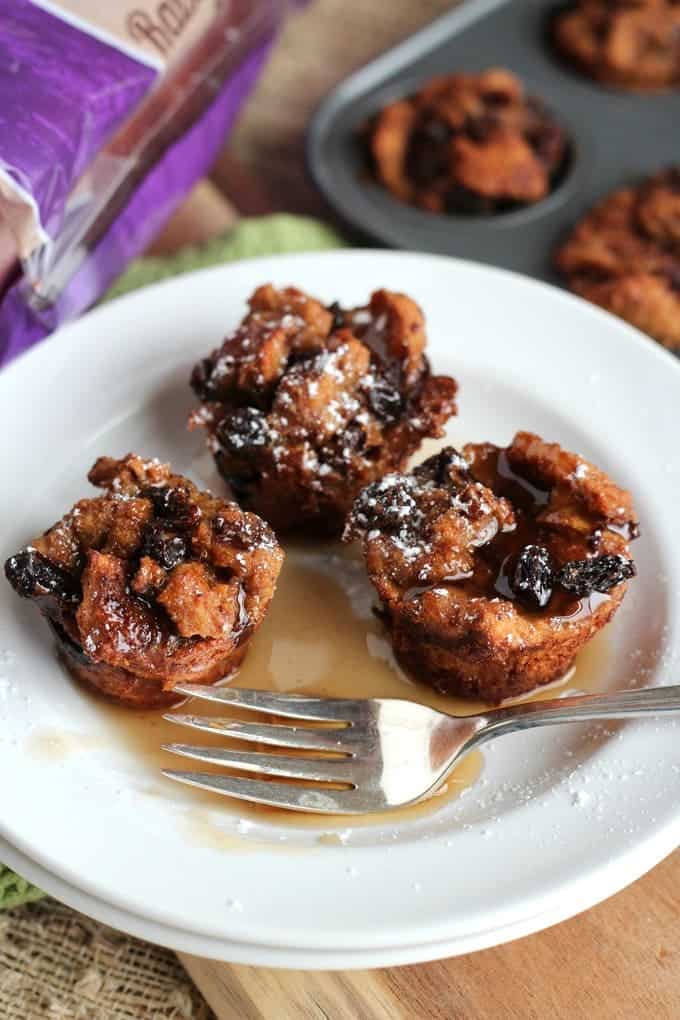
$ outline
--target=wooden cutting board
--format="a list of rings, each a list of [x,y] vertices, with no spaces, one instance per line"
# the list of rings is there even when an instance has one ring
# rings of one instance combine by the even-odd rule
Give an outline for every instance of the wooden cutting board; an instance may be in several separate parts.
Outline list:
[[[633,886],[577,918],[537,934],[499,947],[435,963],[368,971],[334,972],[285,971],[224,964],[185,955],[179,957],[220,1020],[615,1020],[679,1020],[680,1011],[680,856],[678,852]]]

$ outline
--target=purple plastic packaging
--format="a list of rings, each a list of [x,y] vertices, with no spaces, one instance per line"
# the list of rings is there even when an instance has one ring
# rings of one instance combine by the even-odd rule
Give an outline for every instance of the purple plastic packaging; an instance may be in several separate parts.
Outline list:
[[[152,238],[194,184],[208,170],[260,70],[284,8],[284,0],[251,0],[222,5],[209,0],[222,19],[209,20],[180,57],[171,62],[161,51],[157,59],[152,49],[164,46],[164,37],[150,20],[132,25],[146,46],[130,50],[104,33],[86,31],[71,10],[55,12],[47,0],[15,0],[0,13],[0,87],[4,99],[0,120],[0,225],[16,246],[22,272],[5,293],[0,306],[0,366],[90,306]],[[186,14],[200,6],[202,0],[179,0],[159,7]],[[78,0],[62,0],[66,6],[78,7]],[[168,49],[174,40],[168,28]]]

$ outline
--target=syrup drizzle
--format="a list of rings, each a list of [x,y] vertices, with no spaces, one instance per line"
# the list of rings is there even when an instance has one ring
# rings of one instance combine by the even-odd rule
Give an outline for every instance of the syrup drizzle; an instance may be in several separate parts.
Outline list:
[[[515,524],[498,532],[487,542],[476,547],[472,570],[409,586],[402,595],[406,602],[416,601],[428,592],[458,589],[471,598],[503,599],[515,604],[534,619],[551,618],[557,623],[577,620],[592,613],[608,596],[596,594],[588,598],[581,598],[559,588],[553,588],[547,603],[540,608],[520,601],[512,583],[512,577],[519,555],[528,545],[546,546],[550,553],[557,553],[555,562],[584,559],[593,552],[591,538],[599,533],[598,522],[593,522],[593,533],[584,536],[574,532],[567,537],[543,525],[536,518],[549,502],[552,490],[539,487],[513,470],[508,460],[506,451],[491,444],[480,444],[475,450],[475,456],[468,475],[511,503],[515,514]]]
[[[480,448],[471,469],[471,474],[498,495],[509,499],[515,509],[517,523],[514,529],[499,533],[486,545],[477,550],[475,570],[470,578],[462,582],[462,587],[473,595],[497,596],[516,603],[518,598],[510,581],[518,555],[528,545],[543,545],[550,550],[555,536],[535,518],[549,503],[552,490],[541,488],[514,470],[509,462],[506,451],[490,444],[485,448]],[[528,608],[522,603],[522,610],[537,618],[551,618],[557,623],[574,622],[590,614],[610,596],[596,592],[585,599],[555,588],[545,608]],[[569,540],[569,559],[585,559],[592,551],[592,535],[580,536],[575,534]],[[593,535],[598,529],[598,522],[593,522]]]

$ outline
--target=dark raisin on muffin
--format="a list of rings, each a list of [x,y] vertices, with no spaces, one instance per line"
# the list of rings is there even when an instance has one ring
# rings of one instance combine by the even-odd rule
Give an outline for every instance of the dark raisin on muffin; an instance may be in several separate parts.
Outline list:
[[[530,433],[519,432],[507,449],[488,443],[468,445],[460,452],[449,446],[407,474],[392,473],[362,490],[349,517],[345,538],[362,540],[368,574],[381,600],[381,614],[399,661],[415,676],[443,692],[498,702],[561,678],[567,673],[577,652],[615,613],[635,572],[627,542],[639,533],[630,494],[616,486],[604,473],[584,459]]]
[[[680,350],[680,167],[672,167],[660,171],[638,185],[617,190],[598,204],[582,219],[556,254],[556,265],[574,292],[623,318],[671,349]]]
[[[567,137],[563,128],[538,98],[526,95],[519,79],[506,69],[490,69],[483,73],[444,75],[431,79],[414,94],[385,106],[365,128],[364,137],[374,177],[397,199],[433,213],[497,213],[538,202],[549,194],[565,170],[568,153]]]
[[[190,427],[204,427],[218,468],[241,504],[262,515],[277,531],[302,530],[328,535],[339,534],[356,494],[367,484],[386,472],[400,468],[425,437],[442,435],[442,426],[455,411],[456,382],[449,377],[432,375],[425,353],[426,339],[423,314],[417,304],[406,296],[385,290],[375,291],[366,307],[344,310],[336,304],[329,308],[293,287],[278,290],[268,284],[257,289],[249,301],[249,310],[241,324],[220,348],[195,366],[190,383],[203,405],[191,416]]]
[[[587,75],[608,85],[633,90],[659,90],[677,86],[680,82],[680,4],[675,0],[575,0],[559,11],[553,21],[553,35],[557,48],[566,59]]]
[[[264,619],[284,557],[271,529],[258,517],[195,487],[188,479],[171,473],[168,465],[129,454],[121,460],[99,457],[87,477],[106,494],[79,501],[60,521],[5,563],[6,577],[19,595],[33,600],[52,626],[62,659],[76,677],[118,703],[144,708],[175,702],[172,686],[176,682],[211,683],[228,675],[242,660],[249,640]]]

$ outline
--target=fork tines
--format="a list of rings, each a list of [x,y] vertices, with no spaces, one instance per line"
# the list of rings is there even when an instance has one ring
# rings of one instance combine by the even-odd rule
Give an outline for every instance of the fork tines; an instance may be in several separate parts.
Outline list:
[[[277,782],[217,774],[163,769],[164,776],[187,784],[230,796],[269,805],[307,811],[344,813],[352,810],[350,803],[353,786],[349,773],[356,741],[352,718],[356,710],[356,702],[343,699],[325,699],[245,689],[206,687],[202,685],[183,684],[174,687],[178,693],[217,703],[304,722],[338,723],[335,727],[315,728],[305,725],[250,723],[179,713],[167,713],[164,718],[179,725],[233,739],[298,750],[307,753],[311,751],[327,752],[334,757],[296,757],[274,752],[241,751],[215,747],[210,748],[177,743],[163,745],[163,750],[203,762],[266,776],[279,777],[295,782]],[[306,786],[302,783],[340,783],[345,789],[328,786]]]
[[[213,687],[197,684],[180,684],[174,686],[173,690],[188,697],[193,697],[208,701],[226,704],[279,716],[330,722],[350,723],[357,710],[357,701],[350,699],[326,698],[316,698],[307,696],[250,689],[238,689],[230,687]]]

